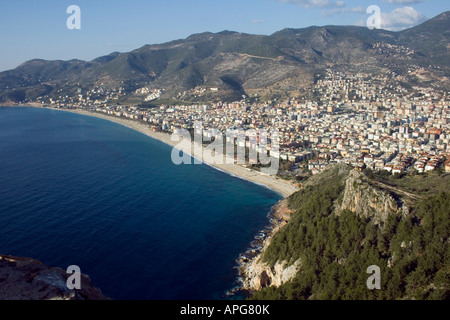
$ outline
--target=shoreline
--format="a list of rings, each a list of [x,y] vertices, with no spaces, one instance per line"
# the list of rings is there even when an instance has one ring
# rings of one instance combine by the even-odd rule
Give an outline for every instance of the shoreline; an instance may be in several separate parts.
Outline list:
[[[250,296],[254,290],[251,284],[254,280],[249,271],[253,263],[257,262],[264,253],[276,233],[289,221],[291,212],[286,212],[287,204],[287,198],[298,190],[290,183],[275,177],[256,172],[235,164],[228,164],[224,165],[210,164],[204,161],[203,163],[211,167],[224,173],[249,182],[265,187],[278,194],[283,197],[273,205],[267,215],[268,224],[254,236],[253,240],[248,245],[246,250],[240,253],[235,262],[235,268],[237,271],[236,286],[224,293],[224,297],[230,298],[230,297],[243,295],[246,297]],[[79,109],[60,109],[49,107],[25,105],[15,106],[16,107],[30,107],[67,112],[98,118],[113,122],[141,133],[151,138],[159,141],[173,147],[180,143],[171,141],[171,135],[166,133],[153,131],[151,127],[135,120],[127,119],[90,111]]]
[[[214,164],[203,161],[203,163],[215,169],[235,177],[267,188],[286,198],[298,190],[290,183],[279,178],[267,175],[248,169],[236,164]],[[166,133],[153,131],[150,126],[135,120],[127,119],[81,109],[62,109],[33,105],[18,105],[10,107],[26,107],[39,108],[73,113],[81,115],[95,117],[116,123],[141,133],[151,138],[159,141],[173,147],[180,144],[180,142],[173,142],[171,139],[171,135]]]
[[[262,230],[260,230],[245,252],[241,253],[236,260],[236,267],[238,274],[237,281],[237,285],[226,293],[226,296],[231,297],[237,295],[242,295],[246,297],[252,296],[254,292],[259,291],[261,288],[257,286],[261,281],[260,277],[265,267],[268,267],[261,260],[275,235],[288,223],[291,218],[293,211],[289,209],[288,199],[284,198],[275,204],[271,209],[267,216],[270,224]],[[255,272],[254,267],[258,266],[262,269]]]

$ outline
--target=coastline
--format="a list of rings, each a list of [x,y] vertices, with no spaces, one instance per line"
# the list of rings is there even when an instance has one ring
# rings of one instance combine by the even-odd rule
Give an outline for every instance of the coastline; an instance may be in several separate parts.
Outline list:
[[[261,275],[266,266],[261,260],[272,239],[279,231],[290,219],[292,212],[288,208],[288,197],[298,190],[286,181],[250,170],[235,164],[226,164],[222,165],[210,164],[204,161],[205,164],[225,173],[236,177],[265,187],[281,195],[283,198],[276,203],[271,209],[267,216],[269,224],[257,233],[245,252],[242,252],[235,261],[237,272],[237,286],[225,293],[225,297],[230,297],[243,295],[248,296],[254,292],[260,290]],[[122,125],[142,133],[154,139],[174,147],[180,142],[172,142],[170,134],[159,132],[154,132],[148,125],[132,120],[81,110],[63,110],[83,115],[92,116],[111,121]]]
[[[267,214],[268,224],[256,234],[253,240],[248,246],[245,252],[242,252],[235,261],[235,267],[237,271],[237,286],[225,293],[225,297],[240,296],[242,295],[247,296],[253,292],[258,290],[254,284],[260,282],[259,276],[261,274],[258,268],[259,275],[254,275],[254,265],[259,264],[260,260],[275,234],[289,221],[291,213],[287,208],[287,198],[298,190],[293,185],[288,182],[278,178],[247,169],[236,164],[230,164],[218,165],[205,162],[203,163],[225,173],[244,180],[267,188],[283,196],[271,209]],[[44,109],[68,112],[86,116],[95,117],[116,123],[141,133],[151,138],[159,141],[173,147],[179,144],[179,142],[172,142],[170,134],[153,131],[151,127],[135,120],[127,119],[90,111],[79,109],[60,109],[49,107],[26,105],[14,106],[15,107],[32,107]]]
[[[235,164],[214,164],[203,161],[203,163],[225,173],[267,188],[279,194],[285,199],[298,190],[290,183],[281,179],[254,171]],[[33,105],[17,105],[11,107],[29,107],[60,111],[69,112],[77,114],[99,118],[113,122],[122,125],[168,145],[174,147],[181,142],[172,142],[170,134],[153,131],[149,126],[137,121],[89,111],[81,109],[62,109]]]
[[[267,215],[270,225],[266,227],[257,234],[247,250],[241,254],[236,261],[238,274],[238,285],[227,292],[227,296],[242,295],[247,297],[263,288],[263,284],[262,274],[265,272],[274,275],[271,269],[266,263],[262,261],[265,252],[268,248],[274,236],[288,223],[292,216],[293,211],[289,209],[289,203],[286,197],[275,204]],[[281,281],[277,280],[274,285],[282,285]]]

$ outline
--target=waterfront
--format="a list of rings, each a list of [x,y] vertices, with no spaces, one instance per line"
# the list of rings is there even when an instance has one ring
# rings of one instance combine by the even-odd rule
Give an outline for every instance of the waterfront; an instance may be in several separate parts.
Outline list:
[[[241,252],[245,251],[256,234],[268,224],[267,212],[282,197],[269,189],[226,174],[207,166],[174,166],[170,160],[171,147],[128,128],[105,120],[52,110],[24,108],[0,108],[0,139],[2,154],[0,173],[4,187],[1,197],[1,232],[0,251],[4,254],[33,257],[47,264],[64,268],[76,263],[106,295],[116,299],[220,299],[234,284],[236,276],[235,261]]]

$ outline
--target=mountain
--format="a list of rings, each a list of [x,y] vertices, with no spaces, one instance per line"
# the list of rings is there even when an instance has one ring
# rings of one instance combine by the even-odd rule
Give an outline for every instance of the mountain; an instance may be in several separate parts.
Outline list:
[[[252,293],[251,299],[271,300],[286,299],[332,300],[337,299],[364,300],[427,299],[444,300],[450,298],[449,260],[450,256],[450,223],[448,219],[450,200],[450,194],[447,187],[450,182],[450,174],[436,172],[422,175],[389,176],[369,171],[359,172],[345,165],[334,165],[307,181],[302,189],[277,206],[277,211],[283,211],[275,214],[276,227],[270,236],[264,240],[261,252],[256,256],[244,261],[240,268],[245,289]],[[370,276],[367,272],[369,266],[379,266],[381,274],[380,290],[368,290],[367,281]]]
[[[157,89],[165,89],[162,99],[171,99],[198,86],[220,88],[216,94],[209,93],[203,99],[222,99],[227,100],[240,99],[242,95],[258,94],[266,96],[297,94],[301,89],[310,87],[324,70],[331,67],[341,71],[364,72],[371,74],[391,71],[407,76],[413,84],[419,79],[408,73],[411,64],[427,68],[431,65],[439,67],[426,71],[429,79],[442,87],[450,87],[448,76],[450,71],[449,49],[450,37],[450,13],[446,12],[420,25],[400,32],[394,32],[351,26],[316,26],[300,29],[285,29],[268,36],[247,34],[230,31],[195,34],[185,39],[157,45],[148,45],[130,52],[122,53],[115,52],[88,62],[76,60],[66,61],[54,61],[34,60],[26,62],[15,69],[0,73],[0,101],[19,102],[45,96],[52,98],[77,95],[78,89],[89,90],[96,87],[112,90],[122,89],[125,93],[133,93],[136,89],[147,86]]]
[[[404,46],[415,50],[419,53],[424,55],[430,59],[430,63],[440,65],[450,66],[450,56],[449,52],[450,48],[450,11],[447,11],[428,21],[427,21],[420,25],[407,30],[405,30],[398,35],[398,43]]]

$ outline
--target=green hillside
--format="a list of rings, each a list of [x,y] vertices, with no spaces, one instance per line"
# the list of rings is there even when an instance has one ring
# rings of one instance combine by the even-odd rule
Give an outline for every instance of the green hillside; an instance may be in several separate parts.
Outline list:
[[[390,213],[384,221],[377,220],[377,213],[371,217],[364,217],[350,210],[340,210],[341,204],[345,200],[343,194],[345,189],[349,188],[348,183],[350,169],[338,166],[314,178],[313,182],[289,198],[289,206],[294,212],[288,224],[275,235],[267,249],[263,253],[261,259],[269,268],[279,261],[287,261],[287,267],[299,259],[300,267],[294,278],[278,287],[268,286],[253,294],[252,299],[316,299],[320,300],[341,299],[359,300],[372,299],[450,299],[450,194],[447,188],[450,182],[450,174],[443,174],[438,177],[434,173],[412,177],[406,176],[403,182],[397,180],[397,187],[414,179],[422,181],[418,195],[422,197],[407,211],[401,210]],[[366,283],[368,277],[367,268],[372,265],[378,265],[381,270],[381,290],[368,290]],[[373,183],[373,180],[362,175],[359,181],[350,180],[354,183]],[[401,193],[395,195],[399,203],[403,203]],[[393,190],[382,190],[388,198]],[[435,184],[437,177],[441,184]],[[386,201],[379,197],[380,202]]]

